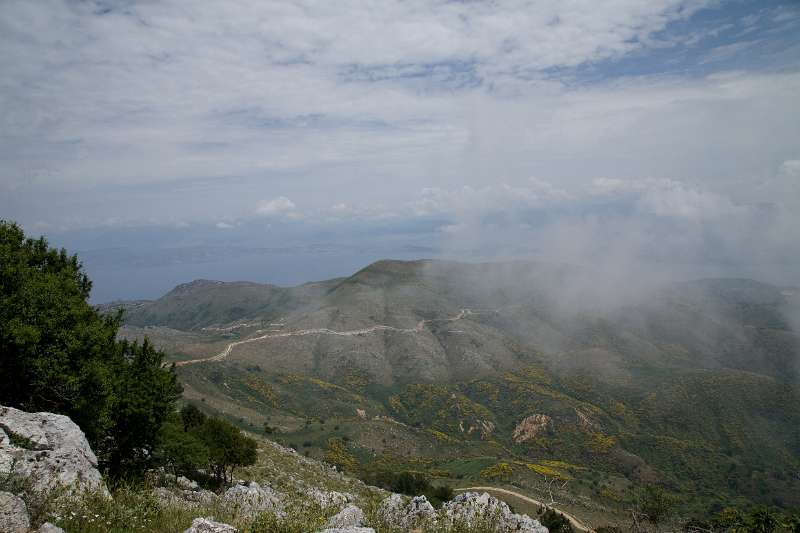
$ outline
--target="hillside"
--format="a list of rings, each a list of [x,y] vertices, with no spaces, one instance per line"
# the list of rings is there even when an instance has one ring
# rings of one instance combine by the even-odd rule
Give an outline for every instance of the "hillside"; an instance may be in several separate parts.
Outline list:
[[[250,429],[275,431],[281,440],[322,458],[329,436],[347,437],[347,448],[366,471],[381,465],[424,470],[455,484],[489,480],[516,485],[543,497],[555,478],[567,483],[562,496],[578,515],[614,517],[624,510],[637,486],[656,482],[674,493],[687,509],[702,513],[729,503],[763,502],[784,507],[800,506],[800,480],[787,474],[800,468],[800,396],[797,385],[800,338],[794,328],[799,291],[746,280],[703,280],[657,287],[631,295],[611,291],[589,272],[569,267],[532,263],[472,264],[432,261],[380,261],[346,278],[289,288],[247,283],[195,282],[180,286],[155,302],[138,302],[126,317],[125,337],[149,336],[177,362],[187,398]]]

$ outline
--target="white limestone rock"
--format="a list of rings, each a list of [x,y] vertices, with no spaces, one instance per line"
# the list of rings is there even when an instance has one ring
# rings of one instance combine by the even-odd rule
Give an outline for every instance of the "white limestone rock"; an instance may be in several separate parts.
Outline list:
[[[330,518],[327,523],[327,527],[332,528],[347,528],[358,527],[363,525],[365,518],[363,511],[358,507],[354,505],[347,505],[338,513]]]
[[[331,507],[335,507],[340,508],[353,500],[353,496],[349,494],[335,491],[323,491],[316,488],[311,488],[305,494],[324,509]]]
[[[409,528],[427,524],[433,524],[436,520],[436,512],[425,496],[417,496],[411,499],[406,503],[405,499],[399,494],[392,494],[381,502],[378,509],[377,514],[385,523],[391,527],[401,529]]]
[[[30,520],[25,502],[20,498],[8,492],[0,492],[0,532],[7,533],[24,533],[28,531],[30,527]]]
[[[236,533],[237,530],[232,526],[223,523],[215,522],[211,516],[206,518],[197,518],[193,520],[191,526],[183,532],[185,533]]]
[[[454,523],[461,522],[470,526],[482,520],[488,520],[494,524],[496,530],[525,533],[548,533],[547,528],[528,516],[512,513],[508,505],[486,493],[466,492],[458,495],[450,501],[445,503],[443,507],[447,522]]]
[[[275,491],[268,485],[262,486],[255,482],[240,483],[229,488],[223,496],[223,500],[227,503],[236,507],[239,512],[245,515],[250,516],[263,512],[272,512],[280,516],[283,515],[282,502],[284,496],[282,493]]]
[[[38,492],[47,493],[59,487],[69,492],[88,491],[99,491],[108,495],[107,489],[97,468],[97,459],[80,428],[66,416],[43,412],[29,413],[10,407],[0,407],[0,475],[15,475],[29,480],[32,489]],[[12,442],[11,435],[15,436],[16,443]]]
[[[192,490],[169,489],[164,487],[158,487],[153,490],[154,496],[164,505],[168,507],[171,506],[187,508],[194,508],[202,506],[209,506],[215,504],[219,498],[215,493],[204,489]]]
[[[45,523],[41,525],[37,531],[37,533],[66,533],[63,529],[49,522],[45,522]]]

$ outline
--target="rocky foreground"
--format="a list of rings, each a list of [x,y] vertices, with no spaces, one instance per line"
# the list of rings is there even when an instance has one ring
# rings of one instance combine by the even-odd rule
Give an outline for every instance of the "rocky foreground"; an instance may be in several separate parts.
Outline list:
[[[141,529],[183,531],[187,533],[285,530],[330,533],[365,533],[407,531],[487,531],[533,533],[547,533],[548,529],[530,517],[513,513],[506,504],[485,493],[461,493],[437,511],[424,496],[408,497],[383,491],[347,477],[320,462],[305,458],[272,442],[265,442],[261,453],[265,458],[262,468],[244,472],[261,478],[257,481],[241,479],[220,493],[207,490],[187,478],[160,474],[146,495],[136,495],[141,501],[155,502],[158,512],[187,518],[184,526],[174,528],[145,519]],[[67,531],[82,518],[96,531],[119,529],[118,513],[108,513],[99,509],[114,508],[116,495],[110,494],[97,468],[97,459],[80,428],[67,417],[50,413],[28,413],[9,407],[0,407],[0,533],[32,532],[55,533]],[[138,521],[143,518],[131,514],[130,524],[124,522],[121,529],[140,529]],[[215,515],[229,518],[217,520]]]

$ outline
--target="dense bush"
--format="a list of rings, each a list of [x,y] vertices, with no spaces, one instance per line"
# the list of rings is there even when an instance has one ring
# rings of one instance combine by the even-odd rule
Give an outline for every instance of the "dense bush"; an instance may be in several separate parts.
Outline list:
[[[572,533],[574,530],[569,520],[560,513],[552,509],[548,508],[541,513],[538,518],[542,525],[543,525],[549,529],[550,533]]]
[[[208,418],[203,424],[194,430],[199,439],[203,441],[208,449],[208,456],[209,466],[215,477],[225,482],[231,478],[232,470],[238,466],[246,466],[254,464],[257,458],[257,444],[255,440],[246,436],[237,428],[231,424],[222,420],[214,418]]]
[[[231,476],[232,469],[238,466],[248,466],[254,464],[257,458],[257,444],[255,440],[245,435],[236,427],[225,421],[207,416],[194,406],[190,404],[183,407],[178,414],[162,426],[161,443],[155,454],[156,461],[170,473],[196,477],[196,471],[202,468],[208,470],[218,482],[226,482]]]
[[[181,391],[173,369],[163,367],[163,354],[146,342],[141,344],[116,340],[121,316],[103,316],[87,302],[92,285],[76,256],[50,247],[44,238],[28,239],[16,224],[0,221],[0,375],[7,377],[0,388],[0,403],[29,411],[48,411],[70,416],[83,430],[104,468],[114,477],[141,471],[148,462],[157,443],[161,427]]]
[[[774,512],[765,506],[757,506],[745,512],[737,508],[730,507],[722,510],[713,516],[706,530],[725,532],[766,533],[777,532],[784,533],[800,533],[800,513],[790,514]],[[685,527],[685,531],[699,531],[702,529],[696,526],[697,520],[690,520]]]
[[[440,507],[443,503],[453,498],[453,489],[446,485],[433,485],[425,474],[418,472],[403,471],[398,472],[382,469],[373,471],[367,471],[363,473],[362,478],[366,483],[380,487],[390,491],[411,496],[424,495],[436,507]]]

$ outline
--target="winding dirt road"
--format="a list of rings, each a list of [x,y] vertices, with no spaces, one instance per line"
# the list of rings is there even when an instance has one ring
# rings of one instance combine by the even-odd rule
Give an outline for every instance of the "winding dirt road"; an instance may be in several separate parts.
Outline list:
[[[439,319],[430,319],[419,321],[414,328],[400,328],[384,325],[376,325],[360,329],[341,331],[337,331],[326,328],[318,328],[277,333],[270,333],[230,343],[218,354],[209,357],[176,362],[176,367],[205,362],[218,362],[227,358],[235,347],[241,345],[276,338],[280,338],[313,335],[360,336],[382,331],[391,331],[401,333],[421,333],[427,324],[438,322],[455,322],[475,313],[469,309],[464,308],[454,317]]]
[[[570,514],[547,504],[524,495],[520,493],[505,489],[486,486],[479,486],[477,487],[470,487],[454,489],[454,491],[481,491],[502,493],[513,496],[519,499],[535,505],[546,507],[554,510],[562,515],[569,520],[569,521],[576,530],[592,533],[594,530],[580,522],[577,518]]]

